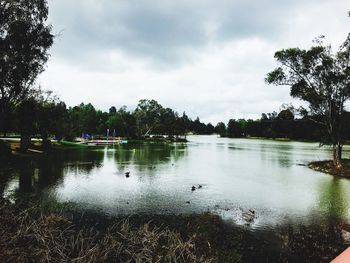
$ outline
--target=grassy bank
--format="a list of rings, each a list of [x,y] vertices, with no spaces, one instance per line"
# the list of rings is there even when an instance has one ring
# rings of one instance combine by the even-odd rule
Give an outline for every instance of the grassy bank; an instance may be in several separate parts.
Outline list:
[[[314,170],[332,175],[346,178],[350,178],[350,160],[348,159],[343,159],[342,162],[343,166],[344,167],[340,168],[335,167],[332,160],[321,161],[317,161],[309,163],[308,167]]]

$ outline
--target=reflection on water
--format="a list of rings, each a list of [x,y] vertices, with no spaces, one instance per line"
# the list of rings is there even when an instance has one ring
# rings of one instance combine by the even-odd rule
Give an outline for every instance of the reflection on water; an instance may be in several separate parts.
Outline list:
[[[311,222],[335,219],[349,220],[350,196],[350,180],[336,179],[330,176],[313,171],[305,166],[309,161],[329,158],[331,153],[327,148],[320,149],[317,143],[283,142],[263,140],[218,138],[214,136],[190,136],[188,144],[170,144],[148,143],[61,151],[37,160],[24,161],[12,168],[5,181],[0,183],[0,191],[5,195],[12,193],[33,193],[37,195],[51,196],[61,202],[72,201],[85,208],[94,209],[112,214],[147,213],[187,213],[200,212],[208,210],[215,211],[224,217],[235,222],[245,224],[242,214],[249,209],[256,211],[257,216],[250,226],[254,228],[269,228],[285,222],[295,222],[307,224]],[[131,173],[129,179],[125,175],[126,171]],[[195,191],[191,190],[192,186],[198,187]]]
[[[342,183],[340,179],[334,178],[331,182],[323,183],[320,189],[320,198],[319,202],[320,210],[324,211],[329,217],[338,218],[347,218],[348,216],[349,202],[348,204],[349,197],[347,189],[344,189],[344,185]]]

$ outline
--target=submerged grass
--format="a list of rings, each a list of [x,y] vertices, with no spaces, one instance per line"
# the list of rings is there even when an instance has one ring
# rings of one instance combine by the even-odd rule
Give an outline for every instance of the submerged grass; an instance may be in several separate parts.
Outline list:
[[[22,210],[1,198],[0,203],[0,257],[3,262],[212,262],[216,259],[205,254],[198,255],[193,235],[187,239],[182,238],[180,234],[167,228],[162,228],[145,224],[133,228],[126,219],[112,224],[102,231],[95,227],[81,226],[75,225],[66,215],[54,213],[45,214],[32,209]]]
[[[208,213],[197,215],[131,215],[118,218],[91,211],[82,211],[70,204],[66,205],[60,205],[48,200],[46,205],[42,203],[37,205],[33,202],[18,202],[14,204],[0,197],[0,262],[161,262],[292,262],[329,262],[343,251],[350,242],[350,226],[337,223],[327,224],[321,224],[315,223],[313,227],[292,224],[277,227],[272,231],[251,231],[249,227],[242,227],[223,221],[219,216]]]

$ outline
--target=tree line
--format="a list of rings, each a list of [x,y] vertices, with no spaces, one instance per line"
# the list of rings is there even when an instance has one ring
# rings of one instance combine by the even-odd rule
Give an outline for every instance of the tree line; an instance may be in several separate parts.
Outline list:
[[[86,104],[82,103],[73,107],[67,107],[65,103],[61,101],[50,93],[37,90],[31,96],[24,100],[15,107],[7,121],[3,133],[20,133],[23,138],[27,137],[40,136],[44,142],[48,142],[49,137],[54,135],[58,139],[64,138],[70,140],[87,133],[91,135],[104,135],[108,130],[118,136],[133,138],[143,138],[150,135],[162,135],[175,136],[184,135],[189,133],[200,134],[213,134],[215,127],[210,123],[206,124],[200,121],[198,117],[193,121],[185,112],[180,115],[175,111],[169,108],[164,107],[156,101],[144,99],[140,101],[134,111],[129,111],[125,105],[118,109],[114,106],[110,107],[109,111],[102,111],[96,108],[90,103]]]
[[[230,119],[227,124],[220,122],[215,126],[215,133],[219,134],[222,137],[237,138],[258,137],[263,138],[280,139],[284,138],[286,139],[308,141],[317,141],[322,142],[327,137],[327,133],[320,124],[313,121],[307,116],[303,116],[296,118],[293,112],[288,109],[284,109],[277,113],[275,112],[267,114],[263,113],[260,119],[255,120],[251,119]],[[344,120],[342,134],[344,140],[350,140],[350,113],[346,112],[344,115]],[[322,120],[321,116],[317,117],[313,117]]]

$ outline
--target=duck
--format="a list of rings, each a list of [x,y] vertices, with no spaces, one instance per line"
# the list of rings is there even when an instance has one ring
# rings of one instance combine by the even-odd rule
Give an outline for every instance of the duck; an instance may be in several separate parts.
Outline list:
[[[247,211],[242,213],[242,218],[248,223],[250,223],[254,221],[256,217],[255,212],[254,210],[250,209]]]
[[[192,186],[191,190],[194,191],[196,190],[196,187],[194,186]]]
[[[131,177],[130,176],[130,172],[125,172],[126,179],[127,178]]]
[[[203,186],[199,184],[198,187],[198,189],[201,189],[202,187]]]

